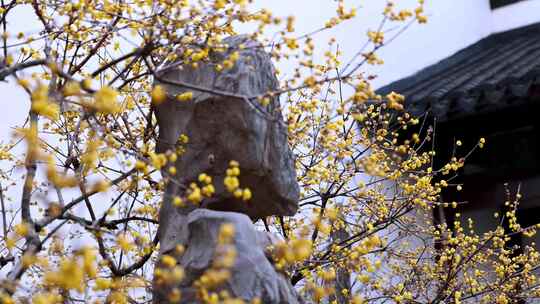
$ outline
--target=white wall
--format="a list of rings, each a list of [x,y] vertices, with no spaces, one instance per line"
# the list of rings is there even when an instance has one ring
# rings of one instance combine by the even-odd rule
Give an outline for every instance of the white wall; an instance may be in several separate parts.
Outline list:
[[[540,0],[534,0],[523,1],[515,4],[491,10],[488,0],[452,0],[450,1],[426,1],[426,12],[429,17],[428,25],[422,26],[415,26],[406,32],[390,47],[382,50],[381,55],[387,64],[375,70],[379,76],[375,82],[375,86],[381,86],[402,78],[411,75],[425,67],[435,63],[491,34],[508,30],[534,23],[540,22]]]
[[[424,25],[415,25],[403,34],[391,45],[380,53],[386,63],[375,71],[379,77],[375,82],[376,86],[383,85],[410,75],[427,66],[435,63],[488,35],[491,31],[491,24],[489,0],[454,0],[450,1],[426,1],[426,13],[429,18],[428,23]]]
[[[495,32],[500,32],[508,29],[515,28],[535,23],[540,21],[540,1],[536,0],[529,0],[525,1],[519,2],[509,6],[494,10],[491,17],[492,31]]]
[[[448,0],[444,1],[426,0],[425,11],[430,20],[424,25],[415,24],[402,34],[388,46],[381,49],[379,53],[386,65],[368,68],[366,71],[378,75],[373,84],[378,87],[413,74],[425,67],[435,63],[493,33],[504,31],[534,23],[540,22],[540,0],[529,0],[492,10],[488,0]],[[334,36],[337,40],[346,60],[354,55],[365,41],[367,30],[376,28],[381,20],[381,13],[387,1],[363,1],[358,10],[358,18],[342,24],[335,29],[318,34],[314,38],[320,40],[322,48],[329,37]],[[295,15],[297,22],[296,28],[300,33],[307,32],[319,27],[334,14],[336,2],[325,0],[297,0],[293,1],[277,0],[265,0],[259,2],[261,7],[268,7],[277,15]],[[414,8],[418,0],[400,0],[395,2],[399,8]],[[385,27],[387,39],[397,31],[396,24],[390,24]],[[359,1],[344,1],[349,6],[354,6]],[[281,68],[286,71],[288,67],[284,64]]]

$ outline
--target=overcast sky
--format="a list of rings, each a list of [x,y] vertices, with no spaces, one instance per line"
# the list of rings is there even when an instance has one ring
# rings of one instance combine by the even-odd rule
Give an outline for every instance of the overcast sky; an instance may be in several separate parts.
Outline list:
[[[495,31],[500,31],[540,20],[540,0],[529,0],[492,12],[489,7],[489,0],[460,0],[442,1],[426,0],[426,13],[429,17],[429,22],[425,25],[414,25],[402,34],[390,45],[379,52],[386,63],[382,66],[366,70],[378,77],[372,82],[377,87],[409,75],[428,65],[432,64],[466,46]],[[381,19],[381,13],[386,1],[378,0],[347,0],[345,4],[349,7],[358,6],[358,17],[341,25],[334,30],[325,32],[314,37],[316,42],[323,47],[331,36],[336,37],[345,60],[353,55],[365,41],[367,29],[376,28]],[[321,27],[325,21],[334,15],[337,2],[333,0],[254,0],[257,6],[270,8],[277,16],[295,15],[297,21],[296,26],[298,33],[305,33]],[[21,122],[26,115],[29,105],[25,94],[10,83],[0,83],[2,94],[0,100],[0,140],[4,142],[10,133],[9,128]],[[35,33],[40,26],[26,10],[18,10],[8,22],[11,35],[20,32]],[[399,0],[396,5],[405,8],[414,8],[418,0]],[[389,36],[397,31],[396,27],[390,24],[386,28]],[[279,68],[287,70],[286,65]]]

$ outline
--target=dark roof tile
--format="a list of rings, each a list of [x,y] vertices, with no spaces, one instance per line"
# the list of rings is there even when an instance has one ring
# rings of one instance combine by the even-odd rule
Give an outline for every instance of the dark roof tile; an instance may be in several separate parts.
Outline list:
[[[420,115],[429,110],[434,115],[443,120],[472,114],[482,111],[488,111],[506,106],[516,98],[526,97],[531,91],[531,85],[540,85],[540,23],[505,32],[491,35],[445,59],[434,65],[430,66],[411,76],[392,83],[377,90],[378,94],[387,94],[394,91],[406,96],[406,107],[413,115]]]

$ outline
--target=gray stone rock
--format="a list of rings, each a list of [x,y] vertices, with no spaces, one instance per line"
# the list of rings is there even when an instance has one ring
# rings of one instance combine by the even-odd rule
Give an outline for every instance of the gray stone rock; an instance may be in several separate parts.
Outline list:
[[[263,106],[255,99],[249,99],[278,89],[278,83],[270,57],[258,43],[252,41],[246,36],[235,36],[223,40],[230,47],[222,53],[210,54],[209,62],[200,62],[197,69],[179,64],[169,64],[158,71],[155,83],[163,86],[167,92],[168,100],[154,107],[159,127],[158,152],[174,150],[180,135],[185,133],[189,138],[185,153],[174,163],[177,169],[175,179],[181,184],[186,185],[197,180],[198,175],[203,172],[212,176],[216,192],[214,196],[203,201],[202,207],[216,210],[242,212],[254,220],[272,215],[294,215],[298,208],[299,188],[296,178],[293,155],[288,146],[286,125],[282,121],[278,97],[272,96],[267,106]],[[178,211],[170,203],[172,196],[183,194],[182,189],[169,183],[160,215],[160,239],[182,239],[182,232],[177,230],[167,232],[170,218],[185,216],[191,209]],[[240,163],[240,187],[252,190],[252,199],[247,202],[235,198],[224,187],[223,181],[230,159]],[[238,50],[239,58],[233,68],[217,72],[214,66],[234,52]],[[179,103],[174,96],[189,91],[193,93],[193,100]]]
[[[229,268],[231,275],[229,279],[215,291],[225,290],[234,297],[249,301],[255,298],[261,299],[262,303],[272,304],[277,303],[302,303],[287,277],[277,271],[265,255],[266,246],[276,240],[264,233],[256,231],[249,217],[241,213],[216,211],[205,209],[197,209],[187,215],[187,235],[186,250],[180,255],[175,255],[174,250],[169,254],[175,256],[178,264],[184,268],[186,278],[177,286],[156,286],[154,296],[154,303],[168,303],[167,294],[173,287],[179,288],[183,296],[180,303],[199,303],[192,283],[198,279],[205,270],[209,269],[217,256],[219,256],[217,243],[220,229],[224,223],[231,223],[236,228],[232,243],[237,253],[233,268]]]

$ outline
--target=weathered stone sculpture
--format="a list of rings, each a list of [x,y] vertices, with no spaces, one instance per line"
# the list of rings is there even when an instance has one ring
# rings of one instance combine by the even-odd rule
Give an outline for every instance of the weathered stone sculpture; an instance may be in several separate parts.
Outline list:
[[[224,51],[210,54],[210,61],[200,62],[197,68],[178,64],[171,64],[157,71],[156,83],[164,87],[168,97],[166,101],[154,107],[159,127],[158,152],[176,149],[178,138],[184,133],[190,140],[184,147],[185,151],[175,162],[176,172],[173,182],[169,182],[160,212],[160,252],[171,254],[178,245],[184,245],[188,250],[177,259],[186,272],[187,277],[180,287],[185,296],[181,303],[197,303],[194,296],[190,298],[190,285],[209,266],[216,249],[215,242],[220,225],[227,222],[235,224],[237,233],[234,242],[238,252],[231,280],[222,287],[235,297],[246,299],[259,297],[266,303],[297,303],[295,292],[287,278],[275,271],[270,261],[266,258],[263,243],[269,240],[260,237],[250,221],[273,215],[294,215],[298,207],[299,189],[296,179],[293,156],[287,144],[287,129],[282,120],[278,97],[267,93],[278,90],[278,83],[270,57],[259,44],[252,41],[246,36],[236,36],[225,39],[223,43],[228,46]],[[179,208],[171,204],[173,196],[185,196],[184,187],[197,180],[201,172],[212,176],[215,194],[202,200],[198,210],[195,206]],[[236,198],[224,186],[225,173],[232,159],[240,164],[240,187],[251,189],[252,197],[248,202]],[[231,57],[235,57],[235,66],[216,72],[216,65]],[[168,303],[164,295],[166,289],[159,287],[155,295],[155,303]],[[175,96],[191,91],[194,97],[188,101],[176,101]],[[257,96],[265,97],[268,102],[259,103]]]
[[[163,152],[174,148],[180,135],[185,134],[190,139],[185,152],[176,162],[177,180],[184,185],[196,180],[199,173],[204,172],[214,177],[216,192],[212,199],[203,202],[203,206],[211,209],[242,212],[255,219],[271,215],[292,215],[296,212],[299,190],[296,180],[293,157],[287,143],[287,130],[281,119],[278,97],[270,97],[269,105],[263,106],[256,100],[248,100],[242,97],[262,96],[267,93],[278,89],[278,82],[269,56],[260,45],[251,41],[245,36],[235,36],[222,41],[230,47],[223,53],[209,54],[212,62],[202,63],[195,70],[189,66],[175,66],[167,67],[158,72],[157,84],[164,86],[170,99],[155,107],[159,128],[158,151]],[[241,170],[240,183],[242,187],[249,187],[254,193],[250,203],[235,199],[225,188],[222,182],[230,160],[239,161]],[[235,52],[239,54],[234,67],[217,72],[215,66]],[[186,102],[174,101],[174,96],[188,91],[193,93],[193,100]],[[176,84],[183,83],[208,88],[217,94],[203,92]]]
[[[262,303],[300,303],[296,293],[289,281],[284,275],[276,271],[265,255],[265,248],[259,244],[267,244],[268,240],[263,232],[255,230],[249,218],[242,214],[234,212],[222,212],[205,209],[199,209],[190,213],[187,219],[189,236],[186,251],[181,255],[176,257],[177,261],[184,267],[186,277],[179,286],[160,286],[155,296],[155,302],[162,303],[167,303],[167,297],[172,287],[180,288],[182,292],[182,303],[198,303],[196,291],[193,284],[207,269],[211,268],[217,251],[218,235],[223,224],[232,223],[236,229],[233,243],[236,253],[236,259],[233,267],[229,269],[231,277],[213,293],[226,289],[232,297],[239,298],[249,303],[252,299],[259,298]]]

